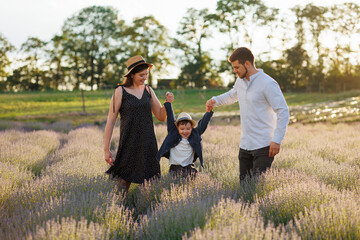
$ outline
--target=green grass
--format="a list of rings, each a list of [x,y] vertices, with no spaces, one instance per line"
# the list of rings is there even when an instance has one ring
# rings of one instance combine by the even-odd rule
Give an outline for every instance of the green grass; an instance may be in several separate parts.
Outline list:
[[[0,94],[0,119],[22,121],[38,121],[53,122],[61,120],[76,120],[75,122],[79,123],[99,119],[102,115],[106,115],[106,107],[109,103],[112,92],[108,91],[89,92],[85,92],[85,108],[86,116],[84,113],[81,92],[77,91],[72,92],[30,92],[6,94]]]
[[[338,93],[286,93],[284,94],[288,105],[291,106],[295,106],[307,104],[311,104],[323,102],[333,101],[337,101],[342,100],[348,98],[360,96],[360,90],[351,90],[353,91],[349,91]]]
[[[71,120],[75,125],[86,122],[92,123],[105,121],[106,119],[113,90],[100,90],[102,91],[84,92],[85,108],[85,115],[83,105],[82,96],[80,91],[66,92],[34,92],[12,93],[4,93],[0,94],[0,119],[5,120],[28,122],[29,121],[39,121],[51,123],[62,120]],[[174,108],[177,113],[182,111],[195,112],[201,112],[205,110],[205,101],[213,96],[226,92],[223,90],[209,90],[205,91],[197,90],[174,90],[175,95]],[[156,95],[163,104],[164,99],[165,90],[156,90]],[[232,106],[227,106],[222,109],[228,110],[236,110],[236,105]]]
[[[109,105],[113,90],[88,91],[84,93],[85,105],[85,113],[83,107],[82,95],[80,91],[66,92],[59,91],[43,92],[0,93],[0,120],[28,122],[40,121],[50,123],[61,121],[67,121],[72,122],[75,126],[82,123],[101,123],[105,121],[108,113]],[[212,89],[206,90],[190,89],[184,90],[172,90],[175,95],[174,108],[176,114],[185,111],[193,113],[205,111],[205,102],[212,97],[226,92],[226,89]],[[285,97],[289,106],[295,106],[305,104],[339,100],[360,95],[360,90],[346,92],[333,94],[321,93],[284,93]],[[238,110],[238,104],[231,104],[233,105],[224,106],[217,108],[217,111],[231,111]],[[155,90],[157,96],[163,104],[164,98],[165,90]]]

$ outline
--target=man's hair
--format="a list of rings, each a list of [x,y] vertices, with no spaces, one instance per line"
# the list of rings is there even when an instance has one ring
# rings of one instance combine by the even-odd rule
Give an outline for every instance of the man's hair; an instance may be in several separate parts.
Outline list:
[[[241,47],[237,49],[236,49],[231,55],[228,59],[229,62],[233,62],[237,60],[239,61],[239,63],[244,65],[246,61],[249,61],[254,67],[255,65],[254,56],[250,49],[249,49],[245,47]]]
[[[179,127],[181,125],[187,125],[187,123],[190,123],[191,126],[194,127],[192,122],[190,120],[184,119],[186,120],[182,120],[177,123],[177,127]]]

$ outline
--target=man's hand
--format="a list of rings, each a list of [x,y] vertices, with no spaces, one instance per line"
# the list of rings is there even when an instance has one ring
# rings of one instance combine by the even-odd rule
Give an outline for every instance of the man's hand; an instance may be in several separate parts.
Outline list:
[[[215,103],[216,103],[214,99],[211,99],[207,101],[206,104],[206,108],[208,111],[208,108],[212,110],[214,107]]]
[[[166,92],[165,97],[165,101],[171,103],[174,101],[174,94],[170,92]]]
[[[206,104],[206,112],[208,112],[213,111],[214,107],[214,106],[210,104]]]
[[[269,153],[269,157],[274,157],[276,155],[280,152],[280,144],[273,142],[271,142],[270,145]]]

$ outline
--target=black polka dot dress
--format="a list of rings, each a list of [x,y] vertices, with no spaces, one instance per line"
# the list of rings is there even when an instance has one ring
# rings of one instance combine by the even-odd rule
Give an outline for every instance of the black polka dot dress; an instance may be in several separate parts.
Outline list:
[[[157,144],[155,135],[151,109],[151,94],[147,91],[145,86],[141,100],[129,93],[123,88],[122,103],[119,111],[120,115],[120,136],[118,149],[114,163],[106,172],[106,173],[115,178],[119,177],[129,182],[137,183],[141,183],[154,177],[160,177],[160,165],[156,158],[157,150]]]

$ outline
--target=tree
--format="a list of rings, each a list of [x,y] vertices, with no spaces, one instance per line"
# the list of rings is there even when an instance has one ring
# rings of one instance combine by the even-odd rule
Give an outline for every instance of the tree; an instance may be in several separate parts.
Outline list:
[[[262,26],[267,24],[275,20],[279,10],[275,8],[270,8],[265,5],[261,0],[219,0],[217,3],[216,13],[211,16],[217,21],[220,32],[227,34],[229,41],[226,47],[228,53],[232,52],[236,47],[237,49],[239,41],[242,39],[248,42],[251,47],[253,41],[252,37],[253,31],[258,26]]]
[[[290,84],[288,86],[290,85],[293,89],[298,90],[301,88],[305,88],[309,81],[309,77],[307,74],[308,72],[303,70],[310,66],[307,65],[308,61],[309,62],[307,53],[305,52],[307,51],[302,48],[301,44],[298,44],[292,48],[286,50],[285,53],[285,57],[286,61],[288,64],[287,68],[289,69],[289,74],[288,76],[290,80]]]
[[[329,86],[338,91],[356,88],[360,85],[354,79],[355,76],[359,82],[358,71],[356,67],[360,65],[360,59],[357,57],[359,53],[353,50],[353,39],[360,36],[360,6],[354,3],[346,3],[342,4],[336,4],[330,7],[328,14],[327,20],[330,24],[329,25],[330,34],[334,36],[333,40],[335,43],[335,47],[333,51],[329,51],[327,55],[330,67],[329,71],[326,78],[326,82]]]
[[[229,41],[225,45],[223,49],[226,53],[227,58],[236,48],[240,47],[238,42],[248,42],[251,49],[253,41],[253,35],[258,26],[265,26],[270,22],[275,21],[278,14],[278,9],[268,7],[260,0],[219,0],[217,3],[216,13],[211,15],[211,18],[215,21],[220,32],[226,34]],[[232,68],[225,59],[221,64],[220,71],[225,72],[225,71],[232,72]]]
[[[8,57],[8,53],[9,53],[14,50],[15,50],[15,47],[9,43],[5,37],[1,34],[0,35],[0,91],[3,91],[7,89],[6,82],[6,80],[9,74],[8,72],[8,68],[10,67],[11,62]]]
[[[77,81],[74,88],[78,88],[81,82],[89,86],[93,89],[95,85],[99,88],[104,79],[106,66],[109,64],[109,57],[112,43],[116,41],[119,21],[117,15],[117,11],[111,7],[93,6],[81,10],[81,11],[66,20],[62,29],[64,37],[64,47],[66,50],[67,62],[69,66],[75,74]]]
[[[182,67],[179,79],[183,84],[190,84],[190,86],[200,87],[204,86],[206,79],[210,77],[208,69],[211,69],[211,59],[208,53],[203,50],[203,40],[211,36],[211,31],[212,21],[208,9],[197,10],[192,8],[187,10],[187,14],[183,17],[180,23],[180,28],[176,33],[181,37],[174,40],[173,47],[177,48],[184,52],[184,57],[182,57],[184,64]]]
[[[170,64],[170,59],[166,56],[170,45],[168,39],[169,39],[167,29],[158,21],[152,16],[146,16],[141,18],[135,18],[132,25],[128,27],[124,34],[126,39],[127,36],[130,40],[126,42],[127,48],[129,52],[130,56],[138,55],[142,55],[147,61],[152,63],[154,67],[150,73],[148,80],[150,85],[152,85],[152,72],[158,73],[166,68],[166,66]]]
[[[325,76],[323,72],[324,68],[324,58],[325,56],[322,50],[323,49],[322,44],[320,40],[320,37],[323,31],[327,29],[327,22],[325,16],[328,10],[326,7],[322,7],[316,6],[312,4],[308,4],[302,9],[301,14],[304,19],[307,20],[312,36],[312,40],[313,42],[316,54],[316,62],[318,63],[316,67],[317,70],[314,76],[318,84],[318,89],[322,92],[325,88],[324,84]]]
[[[26,42],[22,44],[20,49],[21,53],[25,55],[26,58],[19,60],[23,62],[23,66],[18,69],[22,70],[18,72],[21,73],[21,80],[22,84],[21,85],[24,89],[33,90],[41,90],[43,87],[43,81],[42,77],[44,73],[41,66],[43,62],[42,61],[45,51],[44,47],[47,43],[35,37],[29,37]]]
[[[63,40],[63,35],[55,35],[47,45],[48,49],[46,50],[48,59],[47,64],[49,69],[48,71],[48,75],[45,81],[45,88],[58,89],[60,85],[65,85],[66,67],[63,66],[63,60],[65,53],[65,49],[62,43],[63,43],[64,39]]]

